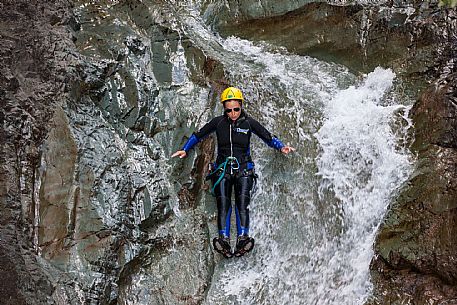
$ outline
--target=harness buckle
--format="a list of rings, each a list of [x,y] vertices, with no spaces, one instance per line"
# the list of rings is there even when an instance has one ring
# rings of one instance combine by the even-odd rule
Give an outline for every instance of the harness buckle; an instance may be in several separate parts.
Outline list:
[[[240,166],[240,164],[236,157],[227,157],[227,161],[230,162],[229,164],[232,170],[239,170]]]

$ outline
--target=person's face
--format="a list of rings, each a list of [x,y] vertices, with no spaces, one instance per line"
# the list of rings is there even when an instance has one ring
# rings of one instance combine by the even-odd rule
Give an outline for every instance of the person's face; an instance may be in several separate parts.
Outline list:
[[[237,100],[229,100],[224,103],[224,110],[230,119],[234,121],[238,119],[241,113],[241,103]]]

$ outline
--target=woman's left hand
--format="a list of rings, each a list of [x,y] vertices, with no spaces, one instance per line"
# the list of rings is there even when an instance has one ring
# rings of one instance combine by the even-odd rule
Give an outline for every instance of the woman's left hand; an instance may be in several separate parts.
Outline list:
[[[290,146],[283,146],[285,147],[281,148],[281,152],[286,155],[290,153],[295,151],[295,148],[294,148]]]

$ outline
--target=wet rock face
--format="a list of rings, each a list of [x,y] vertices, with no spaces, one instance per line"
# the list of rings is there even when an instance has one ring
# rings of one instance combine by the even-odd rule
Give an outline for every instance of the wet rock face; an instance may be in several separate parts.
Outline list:
[[[332,6],[325,3],[309,3],[280,15],[266,15],[255,17],[244,15],[238,17],[234,15],[226,21],[217,24],[217,28],[226,36],[234,35],[256,41],[266,41],[285,48],[290,52],[302,55],[309,55],[328,60],[333,60],[348,64],[349,60],[344,58],[344,54],[351,54],[358,59],[357,70],[362,67],[364,55],[358,39],[358,32],[360,28],[363,10],[362,6]],[[355,64],[353,58],[351,63]]]
[[[416,121],[416,128],[417,140],[414,148],[419,152],[427,148],[427,144],[431,144],[439,147],[443,149],[457,149],[457,122],[456,93],[455,81],[457,77],[454,73],[440,79],[423,94],[418,102],[413,109],[413,115]]]
[[[188,135],[206,121],[224,84],[224,68],[200,50],[176,28],[171,9],[161,1],[51,1],[20,1],[0,2],[0,90],[2,130],[0,228],[0,296],[10,304],[200,304],[204,299],[214,265],[209,239],[208,223],[215,219],[204,210],[203,178],[215,144],[209,140],[201,143],[199,153],[181,162],[170,161],[168,156],[182,145]],[[426,294],[449,301],[454,295],[455,273],[453,261],[455,250],[455,180],[455,76],[450,74],[426,93],[413,111],[418,131],[416,146],[421,160],[417,174],[392,209],[378,240],[378,258],[372,265],[379,271],[379,296],[391,291],[415,296],[410,300],[422,300]],[[422,16],[399,11],[368,10],[360,6],[336,6],[308,1],[264,1],[227,1],[230,10],[221,14],[222,2],[207,1],[202,7],[224,32],[273,42],[299,54],[309,54],[343,62],[361,71],[374,65],[376,57],[412,75],[432,75],[451,56],[444,51],[440,39],[447,40],[452,29],[425,21],[444,16],[456,22],[452,11]],[[409,39],[411,28],[422,22],[415,39]],[[226,22],[236,14],[236,24],[230,27]],[[350,58],[354,54],[364,59],[361,63]],[[394,299],[396,294],[389,294],[384,300]]]
[[[207,20],[225,36],[234,35],[256,41],[266,41],[294,53],[314,56],[321,59],[342,63],[355,71],[368,72],[378,65],[392,67],[407,85],[409,93],[414,94],[424,91],[412,112],[416,130],[414,149],[418,155],[417,169],[391,208],[380,231],[375,247],[377,255],[372,265],[375,288],[374,304],[426,304],[437,301],[455,303],[457,299],[455,286],[457,275],[455,260],[456,247],[457,195],[457,182],[456,147],[457,139],[455,83],[455,50],[457,20],[455,9],[439,8],[437,1],[386,1],[374,6],[361,2],[338,1],[343,5],[330,5],[332,1],[307,3],[302,2],[293,8],[292,1],[286,1],[282,10],[269,9],[268,1],[258,1],[257,9],[252,9],[251,4],[228,2],[228,7],[209,5],[203,8],[207,16]],[[427,82],[434,82],[429,88]]]
[[[455,253],[457,253],[457,176],[457,114],[455,102],[455,86],[457,74],[453,73],[442,78],[431,86],[421,97],[414,107],[412,113],[416,128],[416,138],[413,148],[418,152],[418,164],[414,174],[398,198],[391,206],[377,239],[376,246],[377,255],[373,261],[374,276],[381,304],[406,302],[417,304],[428,304],[432,301],[442,304],[454,303],[457,299],[457,267],[455,263]]]
[[[95,4],[39,1],[35,3],[20,1],[1,4],[1,80],[0,95],[5,104],[0,115],[5,122],[2,132],[2,157],[0,221],[0,275],[9,281],[0,284],[2,299],[12,304],[101,304],[130,302],[131,295],[122,293],[137,289],[136,282],[127,280],[136,261],[141,261],[146,272],[136,275],[144,278],[150,291],[161,291],[164,285],[175,283],[185,286],[194,274],[193,285],[184,295],[177,295],[172,289],[166,295],[172,304],[188,304],[190,299],[200,301],[208,284],[213,255],[209,248],[206,215],[196,209],[208,154],[171,166],[169,156],[201,122],[205,107],[213,108],[217,90],[210,94],[207,83],[223,79],[223,72],[219,64],[207,57],[188,40],[180,35],[153,10],[138,1],[127,1],[113,7]],[[173,272],[177,263],[196,268],[172,276],[162,284],[154,281],[157,272]],[[201,148],[213,151],[214,143],[206,141]],[[169,175],[187,183],[174,185]],[[176,257],[176,244],[184,254]],[[127,26],[114,24],[121,19]],[[183,103],[190,98],[194,103]]]
[[[173,220],[166,225],[167,232],[163,232],[162,236],[148,242],[150,246],[125,265],[119,280],[119,293],[118,304],[202,304],[205,294],[211,280],[212,269],[214,268],[213,255],[208,239],[207,218],[194,211],[188,211],[186,220]],[[181,228],[186,229],[187,233],[180,232]]]
[[[335,1],[319,2],[299,1],[301,5],[294,1],[285,1],[282,12],[266,10],[258,14],[251,14],[242,9],[219,8],[217,18],[208,17],[208,22],[212,23],[224,36],[234,35],[254,41],[266,41],[300,55],[308,55],[327,61],[341,63],[357,72],[369,72],[378,66],[392,67],[396,72],[415,86],[424,87],[424,79],[430,81],[438,76],[439,67],[445,63],[440,61],[449,58],[449,25],[455,23],[455,14],[453,10],[447,11],[438,7],[437,2],[409,1],[387,1],[378,5],[363,5],[353,1]],[[205,12],[210,16],[215,12],[210,6]]]
[[[278,1],[272,0],[246,1],[227,0],[223,3],[211,1],[203,1],[203,8],[212,20],[212,22],[219,24],[228,23],[234,20],[258,19],[262,18],[282,15],[298,9],[309,3],[315,2],[317,1],[307,0]]]
[[[37,239],[38,229],[36,216],[38,211],[37,200],[40,190],[37,178],[40,174],[39,166],[42,153],[41,146],[51,128],[51,122],[56,108],[63,103],[73,78],[75,55],[72,51],[72,37],[68,28],[72,21],[71,7],[67,1],[34,1],[32,5],[27,1],[1,1],[0,6],[0,92],[2,129],[1,136],[2,143],[0,185],[1,200],[0,205],[0,276],[3,280],[0,284],[1,302],[5,304],[53,304],[60,300],[62,304],[74,298],[76,293],[73,288],[65,293],[65,287],[70,281],[64,273],[58,279],[52,275],[56,270],[51,267],[44,267],[36,258],[38,243]]]
[[[75,10],[82,27],[76,34],[76,46],[86,59],[81,64],[83,80],[76,88],[78,99],[70,102],[65,110],[69,118],[69,125],[78,148],[78,157],[75,174],[79,188],[90,191],[84,196],[77,196],[74,244],[64,262],[65,267],[75,273],[88,300],[124,304],[187,304],[201,300],[210,279],[212,256],[207,237],[207,217],[204,212],[198,210],[200,189],[206,167],[201,166],[207,155],[175,161],[168,157],[184,143],[185,137],[206,120],[208,113],[204,110],[213,108],[217,91],[210,92],[208,84],[222,76],[220,67],[197,48],[188,38],[174,30],[170,23],[161,17],[166,8],[157,3],[145,3],[138,1],[126,1],[111,5],[86,4],[81,0]],[[208,151],[213,151],[214,144],[205,141]],[[83,268],[74,261],[83,261]],[[190,288],[180,292],[179,287]],[[53,263],[60,263],[53,258]]]
[[[456,56],[455,50],[447,49],[440,58],[434,62],[435,68],[442,75],[425,90],[411,111],[415,127],[415,141],[412,147],[417,154],[417,167],[409,181],[402,189],[398,197],[391,205],[384,222],[380,229],[375,245],[376,254],[372,262],[372,273],[375,285],[375,299],[372,304],[398,304],[402,303],[425,304],[454,304],[457,300],[457,271],[455,263],[456,244],[457,200],[457,119],[455,85],[457,76],[454,63]],[[446,34],[442,36],[451,44],[455,43],[455,17],[447,18]],[[455,11],[446,11],[445,16],[455,16]],[[432,28],[438,25],[432,22],[426,26]],[[443,48],[443,44],[438,44],[437,49]]]

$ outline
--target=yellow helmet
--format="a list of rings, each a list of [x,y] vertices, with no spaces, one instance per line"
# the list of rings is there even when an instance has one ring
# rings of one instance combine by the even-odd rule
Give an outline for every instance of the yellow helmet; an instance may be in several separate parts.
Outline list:
[[[221,97],[221,103],[223,103],[228,100],[240,100],[242,103],[244,100],[243,95],[240,89],[233,87],[229,87],[222,92]]]

